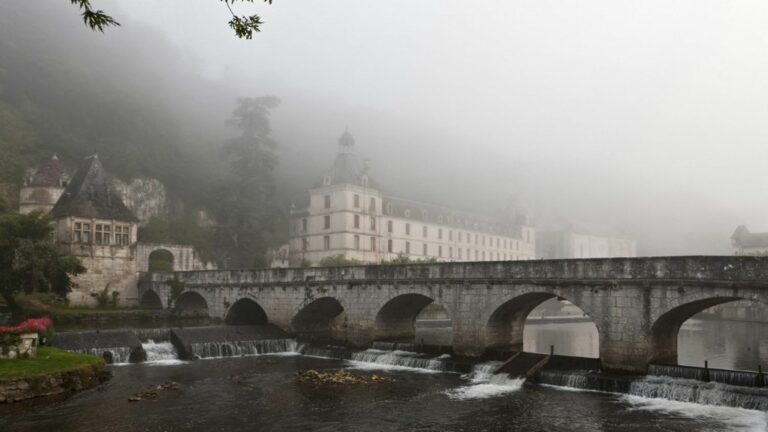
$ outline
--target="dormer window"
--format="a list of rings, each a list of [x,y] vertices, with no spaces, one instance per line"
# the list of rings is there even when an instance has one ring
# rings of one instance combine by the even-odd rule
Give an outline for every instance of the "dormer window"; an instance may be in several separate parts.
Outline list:
[[[388,203],[386,207],[387,211],[387,214],[391,215],[393,212],[393,207],[392,203]]]
[[[325,176],[323,180],[323,185],[327,185],[326,186],[331,184],[331,177],[329,176]]]
[[[369,183],[367,175],[363,175],[361,178],[361,182],[363,187],[368,187],[368,183]]]
[[[406,209],[404,212],[404,216],[407,218],[410,218],[411,214],[410,209]]]

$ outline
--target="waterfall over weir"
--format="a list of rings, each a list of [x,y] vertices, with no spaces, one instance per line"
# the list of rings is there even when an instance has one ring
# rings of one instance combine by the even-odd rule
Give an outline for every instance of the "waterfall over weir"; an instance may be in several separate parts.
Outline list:
[[[573,372],[559,371],[540,371],[536,378],[537,382],[541,384],[585,390],[627,394],[647,398],[654,398],[707,405],[716,405],[758,410],[764,411],[768,409],[768,389],[762,388],[735,386],[719,383],[650,375],[642,378],[635,378],[620,376],[610,376],[588,371],[577,371]]]
[[[217,342],[208,342],[192,343],[190,347],[192,354],[197,358],[203,359],[247,356],[284,353],[294,353],[299,354],[299,346],[295,339],[268,339],[265,340],[229,341]]]
[[[445,371],[445,363],[442,359],[442,357],[430,358],[416,352],[402,351],[397,350],[391,351],[376,349],[370,349],[353,353],[351,359],[358,368],[370,368],[364,364],[386,366],[397,368],[419,369],[427,371],[440,372]]]
[[[126,364],[130,363],[132,348],[128,347],[106,347],[104,348],[93,348],[70,350],[72,351],[95,356],[103,358],[108,364]]]

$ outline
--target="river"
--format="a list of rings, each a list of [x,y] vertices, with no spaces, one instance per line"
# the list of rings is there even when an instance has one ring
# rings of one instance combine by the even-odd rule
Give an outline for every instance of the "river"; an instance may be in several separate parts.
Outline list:
[[[464,375],[371,362],[377,358],[375,350],[358,357],[369,362],[335,360],[287,353],[233,358],[216,358],[185,362],[176,360],[170,345],[148,343],[152,361],[142,364],[109,366],[115,377],[101,387],[81,393],[63,402],[0,418],[0,431],[102,432],[108,431],[523,431],[768,431],[766,412],[641,397],[538,385],[486,374],[479,368],[472,374]],[[766,360],[765,325],[733,322],[696,321],[687,323],[681,332],[681,361],[699,365],[704,357],[716,366],[754,369],[753,363]],[[539,347],[560,346],[563,351],[591,346],[588,323],[573,324],[536,324],[526,331],[526,348],[537,342]],[[318,385],[299,382],[295,374],[302,369],[334,370],[341,367],[365,376],[374,373],[393,378],[395,382],[346,385]],[[177,389],[160,390],[156,399],[129,403],[128,397],[167,381],[179,383]]]

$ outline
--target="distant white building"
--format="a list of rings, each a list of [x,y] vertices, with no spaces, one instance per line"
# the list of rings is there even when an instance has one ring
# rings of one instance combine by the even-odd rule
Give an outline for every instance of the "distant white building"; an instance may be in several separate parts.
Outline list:
[[[764,254],[768,254],[768,233],[752,233],[743,225],[739,225],[731,236],[733,250],[735,254],[751,255]]]
[[[394,197],[384,194],[369,176],[368,169],[354,154],[354,138],[347,131],[339,138],[339,150],[332,168],[309,192],[309,203],[302,209],[292,209],[289,239],[289,261],[292,266],[317,264],[324,258],[340,255],[367,263],[375,263],[403,256],[413,259],[435,259],[439,261],[481,261],[526,260],[535,258],[536,238],[535,230],[523,220],[506,222],[493,220],[448,208]]]
[[[609,230],[603,227],[593,227],[570,225],[564,228],[539,231],[537,235],[537,258],[542,259],[596,258],[637,257],[637,245],[636,241],[613,230]]]

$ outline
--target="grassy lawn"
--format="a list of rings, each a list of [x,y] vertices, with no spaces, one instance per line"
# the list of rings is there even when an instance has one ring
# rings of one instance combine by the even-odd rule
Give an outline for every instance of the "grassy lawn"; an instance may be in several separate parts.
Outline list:
[[[98,357],[65,351],[50,347],[39,347],[37,357],[33,359],[0,359],[0,379],[7,378],[14,378],[27,377],[75,369],[83,366],[100,364],[105,361]]]

